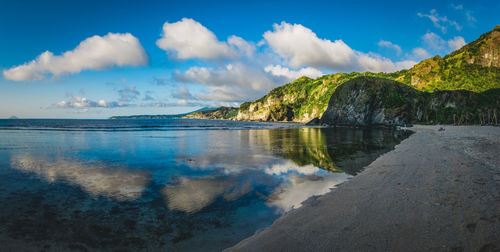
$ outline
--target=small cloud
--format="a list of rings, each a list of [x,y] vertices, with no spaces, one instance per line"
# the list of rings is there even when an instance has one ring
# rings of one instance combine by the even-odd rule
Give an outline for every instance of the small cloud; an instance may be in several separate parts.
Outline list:
[[[124,107],[131,106],[128,104],[124,104],[120,102],[112,101],[113,102],[108,102],[104,100],[93,101],[88,99],[84,97],[74,96],[73,96],[68,100],[64,100],[57,103],[52,106],[52,107],[59,108],[77,108],[81,110],[85,110],[87,108],[109,108]]]
[[[175,91],[172,95],[174,98],[186,100],[192,100],[196,99],[189,91],[185,86],[179,86],[176,92]]]
[[[246,41],[240,37],[234,35],[228,38],[228,44],[234,46],[239,49],[239,51],[243,52],[248,58],[252,57],[256,49],[255,45],[252,44]]]
[[[435,27],[439,29],[445,34],[447,30],[447,26],[453,26],[459,32],[462,28],[456,21],[450,20],[445,16],[440,16],[435,9],[432,9],[429,14],[423,14],[419,12],[417,15],[418,16],[422,18],[428,18],[433,23]]]
[[[171,78],[165,77],[153,77],[153,81],[152,79],[153,84],[163,86],[163,85],[167,85],[172,84]]]
[[[418,62],[411,60],[402,60],[404,61],[399,61],[395,63],[396,69],[400,70],[404,69],[408,69],[412,68],[415,64],[419,63]]]
[[[463,37],[459,36],[454,37],[454,38],[449,40],[445,40],[438,35],[432,32],[428,32],[422,37],[424,44],[434,51],[439,52],[445,53],[445,54],[458,49],[465,45],[466,43]]]
[[[275,164],[270,167],[265,169],[264,173],[271,175],[278,175],[287,174],[291,172],[295,172],[299,174],[309,175],[316,174],[320,169],[312,165],[298,166],[294,163],[290,161],[286,161],[285,163],[279,163]]]
[[[447,44],[445,40],[435,33],[431,32],[428,32],[422,36],[423,43],[428,47],[434,50],[442,50],[446,49]]]
[[[135,86],[131,85],[127,87],[119,90],[118,91],[120,97],[119,100],[125,102],[129,102],[135,100],[140,94],[140,93],[136,88]]]
[[[203,107],[207,105],[202,103],[196,102],[194,102],[183,100],[182,99],[175,102],[161,102],[143,103],[139,105],[142,107],[155,107],[159,108],[170,107]]]
[[[448,45],[448,47],[454,51],[459,49],[465,45],[466,45],[466,43],[463,37],[459,36],[454,37],[454,38],[447,41]]]
[[[177,103],[178,105],[183,106],[187,106],[188,104],[186,100],[182,99],[180,100],[178,100]]]
[[[300,77],[305,76],[309,77],[314,79],[324,75],[322,72],[317,69],[311,67],[303,68],[300,69],[295,71],[280,65],[269,65],[264,68],[266,72],[270,73],[275,76],[281,77],[285,77],[289,80],[294,80]]]
[[[452,3],[451,6],[453,9],[458,10],[463,10],[463,5],[460,4],[456,5]]]
[[[151,91],[147,91],[145,94],[143,99],[141,100],[146,101],[152,101],[156,99],[149,94],[153,93]]]
[[[212,87],[221,86],[238,86],[256,90],[274,87],[277,84],[263,69],[240,62],[235,63],[213,68],[211,67],[192,67],[182,73],[177,71],[173,76],[176,81],[187,83],[197,83]]]
[[[477,19],[473,16],[471,11],[466,11],[466,19],[471,23],[473,23],[477,22]]]
[[[418,47],[419,48],[414,48],[412,51],[413,56],[418,59],[425,59],[430,57],[431,56],[424,48]]]
[[[400,46],[389,41],[382,40],[378,42],[378,46],[381,47],[389,48],[395,50],[398,56],[402,53],[402,50]]]

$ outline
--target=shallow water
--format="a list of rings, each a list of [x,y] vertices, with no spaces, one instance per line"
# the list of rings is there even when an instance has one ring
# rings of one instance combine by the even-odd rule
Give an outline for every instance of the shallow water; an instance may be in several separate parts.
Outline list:
[[[405,132],[379,129],[315,128],[292,124],[272,124],[220,121],[171,119],[167,120],[0,120],[0,224],[0,241],[53,250],[61,249],[82,250],[170,250],[213,251],[229,247],[260,229],[268,226],[284,212],[301,206],[302,202],[312,196],[323,194],[356,174],[380,155],[390,150],[409,134]]]

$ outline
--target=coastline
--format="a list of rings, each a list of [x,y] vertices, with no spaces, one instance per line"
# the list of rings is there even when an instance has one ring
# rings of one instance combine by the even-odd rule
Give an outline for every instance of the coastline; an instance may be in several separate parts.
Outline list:
[[[277,220],[269,227],[238,243],[226,251],[492,251],[500,248],[500,166],[500,128],[489,126],[444,126],[440,125],[428,126],[417,125],[408,129],[416,132],[401,142],[394,150],[383,155],[366,167],[364,171],[332,191],[313,200],[309,200],[303,207],[289,212]],[[439,131],[442,126],[445,130]]]

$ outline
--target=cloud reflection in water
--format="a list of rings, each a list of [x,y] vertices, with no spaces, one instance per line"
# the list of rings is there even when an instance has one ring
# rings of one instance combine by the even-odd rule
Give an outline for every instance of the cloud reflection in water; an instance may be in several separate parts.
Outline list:
[[[286,161],[285,163],[280,163],[272,165],[270,168],[265,169],[265,173],[269,174],[270,175],[277,175],[286,174],[292,171],[294,171],[301,174],[308,175],[314,174],[318,172],[319,172],[320,169],[311,164],[303,166],[298,166],[294,163],[290,161]]]
[[[208,177],[204,178],[194,178],[182,177],[177,185],[169,185],[164,188],[162,192],[166,198],[169,210],[177,210],[189,213],[195,213],[214,202],[217,197],[222,195],[226,201],[233,201],[253,190],[253,188],[249,181],[247,181],[241,184],[231,178],[235,177],[218,177],[212,178]]]
[[[338,173],[334,174],[330,173],[325,176],[314,175],[300,176],[296,174],[288,174],[288,181],[283,183],[278,187],[275,190],[271,195],[267,202],[268,205],[277,207],[283,211],[287,211],[302,206],[302,202],[313,196],[322,195],[328,192],[337,185],[347,180],[351,176],[344,173]]]
[[[51,160],[27,155],[19,155],[11,158],[11,167],[24,172],[34,173],[40,176],[50,183],[54,183],[60,180],[62,180],[74,185],[78,186],[88,193],[95,196],[104,196],[118,201],[133,200],[138,199],[142,194],[151,179],[151,175],[147,172],[141,171],[129,171],[122,169],[106,167],[102,163],[89,165],[73,160],[65,160],[60,158],[55,160]]]

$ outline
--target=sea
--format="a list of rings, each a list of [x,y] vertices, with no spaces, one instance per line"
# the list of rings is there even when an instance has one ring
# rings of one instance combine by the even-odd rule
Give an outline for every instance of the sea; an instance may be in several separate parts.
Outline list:
[[[313,127],[291,123],[269,123],[187,119],[132,119],[110,120],[28,119],[5,120],[0,120],[0,242],[4,250],[21,251],[220,251],[233,245],[270,225],[280,216],[305,204],[347,182],[367,165],[381,155],[391,150],[411,133],[399,130],[338,127]]]

